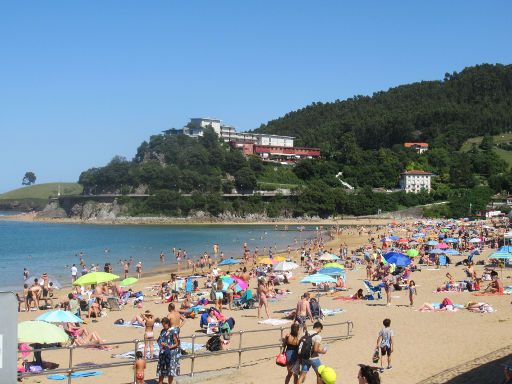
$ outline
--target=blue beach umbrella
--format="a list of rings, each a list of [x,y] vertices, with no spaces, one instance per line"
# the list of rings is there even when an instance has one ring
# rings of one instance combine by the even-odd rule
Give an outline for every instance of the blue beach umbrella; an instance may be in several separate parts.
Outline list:
[[[79,323],[83,322],[82,319],[78,317],[72,313],[68,311],[58,310],[53,310],[55,311],[50,311],[38,316],[36,320],[43,321],[51,323]]]
[[[398,252],[389,252],[385,254],[384,255],[384,259],[389,262],[389,259],[393,257],[404,256],[408,257],[402,253]]]
[[[400,237],[398,236],[390,236],[389,239],[393,241],[396,241],[400,239]]]
[[[334,276],[344,274],[344,270],[342,269],[331,267],[327,268],[323,268],[318,271],[318,273],[327,275],[332,276]]]
[[[512,252],[512,246],[503,246],[498,249],[499,252]]]
[[[491,253],[488,258],[491,259],[496,259],[511,260],[512,258],[512,253],[510,252],[503,252],[499,251],[497,252]]]
[[[408,266],[411,262],[410,258],[405,255],[396,253],[398,254],[396,254],[388,258],[387,260],[389,264],[394,264],[397,266]]]
[[[440,249],[436,248],[429,251],[430,254],[441,254],[446,253],[445,250]]]
[[[453,238],[446,238],[444,241],[447,243],[457,243],[458,241],[457,239]]]
[[[226,259],[219,263],[219,266],[228,265],[239,264],[240,262],[239,260],[233,259]]]
[[[440,244],[436,241],[432,240],[429,241],[428,242],[427,240],[426,245],[433,246]]]
[[[335,279],[327,275],[326,275],[318,273],[311,275],[304,278],[299,282],[302,283],[317,283],[315,284],[322,283],[335,283],[336,281]]]
[[[443,252],[447,255],[460,255],[460,252],[454,249],[448,249]]]

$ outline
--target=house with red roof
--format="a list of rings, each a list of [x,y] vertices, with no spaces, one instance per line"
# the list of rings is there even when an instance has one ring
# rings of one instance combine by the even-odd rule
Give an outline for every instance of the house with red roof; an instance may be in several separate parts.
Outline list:
[[[414,149],[417,153],[421,154],[425,152],[429,149],[429,147],[428,143],[414,142],[408,142],[403,144],[404,147]]]

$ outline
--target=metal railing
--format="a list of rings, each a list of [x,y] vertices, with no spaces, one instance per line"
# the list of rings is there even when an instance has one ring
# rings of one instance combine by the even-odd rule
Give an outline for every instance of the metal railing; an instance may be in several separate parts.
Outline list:
[[[280,332],[280,341],[284,335],[284,331],[289,329],[289,327],[281,327],[277,328],[231,332],[231,338],[238,336],[238,348],[233,348],[213,352],[207,351],[198,353],[196,350],[197,344],[196,339],[209,338],[214,334],[193,334],[189,336],[180,337],[180,341],[191,340],[191,352],[183,355],[179,358],[182,360],[190,359],[190,372],[186,375],[193,377],[195,373],[195,365],[196,359],[209,358],[221,355],[234,354],[238,354],[237,369],[242,368],[242,355],[246,352],[278,348],[282,348],[282,342],[244,347],[243,346],[244,335],[261,333]],[[93,345],[53,347],[45,348],[33,349],[29,352],[43,352],[63,350],[69,351],[67,368],[61,368],[49,370],[45,370],[41,372],[25,372],[20,374],[21,377],[45,376],[56,374],[61,374],[66,375],[68,384],[72,382],[72,373],[95,369],[105,369],[126,366],[133,366],[133,360],[122,362],[115,362],[103,364],[73,366],[73,355],[75,350],[82,349],[100,347],[116,346],[130,344],[134,344],[134,353],[136,353],[140,344],[145,341],[136,339],[134,340],[106,343]],[[345,331],[333,336],[322,337],[322,341],[330,342],[348,339],[353,336],[353,323],[350,321],[335,323],[323,324],[324,329],[337,326],[343,327]],[[217,367],[217,370],[232,368],[232,366]],[[159,359],[147,359],[148,362],[154,362]],[[28,351],[18,350],[19,354]],[[134,369],[134,383],[136,373]]]

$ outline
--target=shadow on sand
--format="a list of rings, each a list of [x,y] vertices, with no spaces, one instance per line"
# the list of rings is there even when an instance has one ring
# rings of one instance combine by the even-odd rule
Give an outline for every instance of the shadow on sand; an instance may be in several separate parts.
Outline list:
[[[495,351],[491,353],[441,372],[429,378],[416,384],[500,384],[504,383],[504,365],[508,365],[512,363],[512,345]]]

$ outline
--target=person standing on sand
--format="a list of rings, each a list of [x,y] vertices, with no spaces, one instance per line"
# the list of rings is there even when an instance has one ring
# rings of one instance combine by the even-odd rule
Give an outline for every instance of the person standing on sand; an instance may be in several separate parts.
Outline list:
[[[148,309],[143,313],[141,314],[141,318],[145,327],[144,338],[144,359],[147,355],[147,350],[149,346],[150,358],[154,358],[154,326],[155,320],[152,314]]]
[[[185,321],[185,319],[175,308],[175,307],[174,303],[170,303],[168,306],[168,312],[167,318],[170,322],[170,328],[172,329],[176,328],[179,335],[179,332]]]
[[[270,318],[268,311],[268,302],[267,298],[268,290],[268,286],[266,282],[265,278],[261,278],[258,282],[257,292],[259,300],[258,313],[258,320],[260,317],[260,312],[262,307],[264,306],[267,317],[267,319],[271,319]]]
[[[310,294],[306,291],[298,302],[296,308],[296,313],[294,321],[295,322],[302,326],[303,330],[306,331],[306,324],[308,317],[313,322],[313,317],[311,312],[309,300],[310,300]]]
[[[134,363],[133,369],[135,370],[136,378],[136,384],[144,384],[144,371],[146,367],[146,363],[145,356],[144,358],[141,351],[137,351],[136,354],[136,359]]]
[[[381,354],[381,364],[380,373],[384,372],[383,364],[384,356],[388,355],[387,356],[387,369],[392,369],[391,360],[391,355],[394,350],[394,332],[390,328],[391,320],[387,318],[383,320],[384,328],[380,331],[377,340],[377,348],[380,348]]]
[[[139,279],[141,278],[142,268],[142,263],[140,260],[136,265],[137,278]]]
[[[417,292],[414,280],[410,280],[409,283],[409,293],[408,291],[409,296],[410,306],[412,307],[414,303],[414,295],[417,295]]]
[[[179,328],[172,328],[168,318],[163,318],[162,323],[163,329],[157,341],[160,349],[157,367],[158,384],[163,384],[165,377],[168,377],[168,382],[169,384],[173,383],[174,378],[180,375],[180,349]]]
[[[78,270],[76,266],[76,264],[73,264],[71,268],[72,283],[73,281],[74,283],[77,279],[77,274]]]
[[[386,295],[386,305],[389,306],[391,305],[391,294],[393,287],[394,282],[394,278],[390,271],[388,267],[386,276],[383,278],[384,288]]]
[[[129,263],[125,260],[123,264],[124,272],[124,278],[127,278],[129,271]]]

